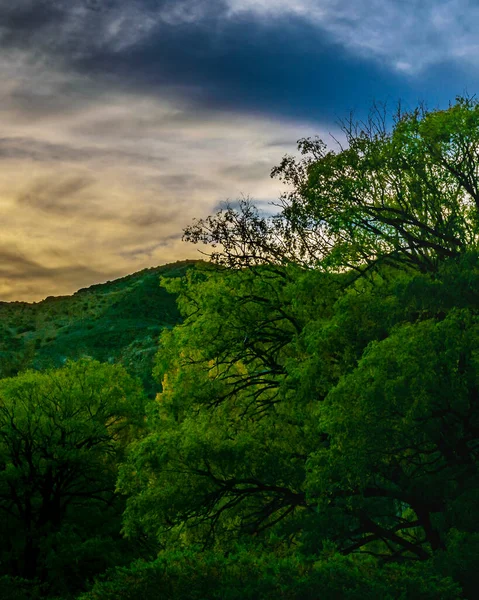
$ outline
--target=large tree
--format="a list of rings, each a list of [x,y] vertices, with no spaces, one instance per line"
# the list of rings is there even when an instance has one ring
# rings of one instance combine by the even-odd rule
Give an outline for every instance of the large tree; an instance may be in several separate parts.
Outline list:
[[[460,562],[462,553],[477,558],[479,537],[474,508],[479,493],[478,466],[479,431],[478,296],[479,275],[476,177],[479,163],[479,105],[461,98],[450,110],[399,114],[390,133],[379,116],[360,127],[346,124],[347,147],[334,154],[318,141],[302,141],[303,160],[286,159],[275,171],[291,185],[275,218],[262,217],[248,200],[195,224],[186,231],[187,240],[217,244],[212,258],[221,268],[197,272],[174,284],[185,322],[163,336],[156,370],[164,389],[149,409],[147,437],[134,445],[128,464],[121,469],[120,489],[130,494],[126,516],[126,530],[156,537],[166,550],[196,544],[230,556],[240,543],[264,549],[276,558],[294,555],[305,568],[318,558],[323,568],[333,550],[359,564],[370,555],[377,565],[401,565],[403,579],[421,564],[424,572],[455,576],[469,595],[475,587],[474,570]],[[408,597],[427,598],[426,592],[411,593]]]
[[[343,128],[346,144],[335,152],[320,139],[303,139],[299,141],[300,159],[288,155],[271,173],[290,186],[278,204],[279,211],[272,217],[262,216],[250,201],[244,200],[236,207],[229,206],[212,217],[197,221],[185,230],[185,239],[214,245],[213,260],[231,266],[244,266],[261,263],[300,263],[309,267],[349,268],[361,271],[378,262],[410,266],[426,271],[435,270],[440,259],[457,256],[478,242],[479,190],[478,186],[479,144],[479,102],[469,98],[458,98],[456,103],[446,111],[430,111],[422,108],[393,115],[393,127],[389,131],[387,115],[376,108],[365,122],[344,121]]]

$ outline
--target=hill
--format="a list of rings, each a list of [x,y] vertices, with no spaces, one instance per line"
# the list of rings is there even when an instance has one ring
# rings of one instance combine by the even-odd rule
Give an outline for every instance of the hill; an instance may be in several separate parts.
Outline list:
[[[175,297],[159,286],[159,276],[176,277],[182,276],[196,261],[183,261],[144,270],[116,280],[82,289],[71,296],[49,297],[39,303],[15,302],[0,302],[0,378],[10,376],[26,368],[41,369],[52,366],[60,366],[68,359],[76,359],[82,356],[90,356],[101,361],[120,362],[133,374],[140,377],[150,396],[156,391],[151,372],[158,336],[162,329],[174,326],[180,319]]]

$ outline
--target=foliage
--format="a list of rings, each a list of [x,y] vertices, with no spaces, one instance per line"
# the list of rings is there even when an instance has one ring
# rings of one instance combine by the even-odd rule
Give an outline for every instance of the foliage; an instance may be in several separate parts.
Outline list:
[[[137,562],[126,568],[120,568],[110,573],[108,578],[97,582],[91,592],[81,596],[79,600],[115,600],[119,597],[129,600],[164,597],[173,600],[253,600],[259,598],[263,600],[316,600],[320,599],[362,600],[367,597],[376,600],[454,600],[461,598],[458,586],[448,578],[437,576],[428,565],[391,565],[383,570],[378,570],[375,561],[368,556],[357,560],[335,554],[323,559],[304,563],[293,557],[275,557],[270,554],[247,551],[243,548],[226,557],[210,552],[185,551],[161,554],[156,560],[149,563]]]
[[[196,221],[184,231],[188,241],[214,244],[213,259],[221,264],[235,267],[263,263],[294,263],[325,268],[347,268],[362,272],[379,262],[431,272],[436,269],[440,260],[457,256],[477,244],[477,217],[479,206],[479,191],[477,183],[479,156],[479,102],[470,98],[458,98],[456,104],[444,111],[429,111],[422,107],[410,112],[397,111],[392,132],[387,129],[387,115],[376,107],[366,122],[356,123],[352,120],[342,123],[347,146],[334,153],[321,139],[302,139],[299,144],[302,160],[288,156],[271,172],[290,186],[279,202],[280,212],[272,217],[261,216],[249,200],[242,201],[237,209],[230,206],[211,217]]]
[[[478,444],[476,388],[477,366],[477,293],[470,293],[469,303],[460,290],[478,278],[477,256],[453,265],[456,279],[452,288],[450,278],[453,268],[449,263],[432,278],[421,274],[362,280],[346,287],[348,275],[328,275],[315,271],[263,269],[191,275],[176,286],[185,288],[179,299],[186,318],[183,325],[163,334],[157,374],[163,377],[163,391],[149,409],[149,435],[135,446],[129,465],[121,469],[120,488],[131,494],[126,515],[131,532],[137,527],[167,543],[196,543],[228,549],[237,537],[251,534],[275,544],[302,544],[305,552],[320,551],[325,540],[332,539],[345,554],[364,547],[378,554],[430,557],[431,550],[442,549],[451,526],[474,531],[474,522],[465,520],[459,507],[473,501],[470,495],[476,487],[476,449]],[[379,540],[389,540],[382,550]]]
[[[190,272],[186,278],[167,284],[178,295],[184,323],[162,334],[156,372],[163,389],[148,409],[147,437],[134,443],[127,463],[120,468],[119,490],[128,495],[125,532],[157,539],[166,554],[197,547],[219,560],[233,556],[238,544],[247,544],[279,564],[283,558],[297,560],[303,569],[314,563],[337,574],[336,585],[373,564],[379,581],[390,581],[377,597],[429,597],[428,577],[438,578],[455,598],[461,594],[447,577],[453,577],[467,595],[474,588],[477,526],[479,423],[479,379],[477,209],[476,181],[479,147],[479,105],[474,100],[460,99],[448,111],[400,113],[390,134],[379,114],[362,127],[346,124],[348,147],[335,154],[318,141],[305,140],[299,145],[305,156],[300,162],[287,158],[274,172],[292,186],[275,218],[262,217],[248,200],[192,225],[185,234],[190,241],[217,244],[212,257],[220,268]],[[313,596],[349,597],[344,589],[329,590],[320,579],[311,587]],[[358,597],[374,597],[375,590],[359,586]],[[323,558],[331,545],[338,553],[332,563]],[[393,590],[392,572],[408,590]],[[467,562],[461,562],[459,548],[470,550]],[[258,597],[268,594],[252,583]]]
[[[49,586],[48,592],[67,595],[83,589],[82,600],[154,598],[243,600],[248,599],[454,599],[475,597],[477,587],[479,471],[479,269],[478,228],[479,102],[461,98],[446,111],[419,110],[397,114],[390,132],[384,115],[377,110],[365,124],[344,123],[347,146],[334,153],[318,140],[301,140],[302,159],[287,158],[272,172],[290,184],[274,217],[262,216],[248,199],[194,224],[185,231],[186,240],[213,244],[213,263],[182,271],[183,276],[163,278],[162,298],[178,298],[176,327],[165,327],[150,301],[156,284],[142,276],[94,291],[107,296],[99,319],[82,323],[95,334],[115,316],[125,326],[97,339],[101,359],[119,358],[140,374],[148,368],[154,336],[162,328],[154,372],[158,393],[145,409],[138,385],[118,366],[81,361],[58,371],[30,372],[0,382],[3,469],[0,473],[0,506],[13,517],[2,525],[4,575],[19,594],[34,581]],[[33,334],[28,318],[14,335],[7,323],[5,340]],[[130,543],[118,537],[119,515],[123,508],[123,531]],[[69,329],[69,340],[79,347],[80,335]],[[102,575],[85,591],[85,584],[101,571]],[[148,330],[150,317],[157,320],[157,330]],[[137,324],[143,335],[125,331]],[[115,356],[100,353],[118,345]]]
[[[120,366],[105,365],[89,360],[83,360],[76,363],[69,363],[62,369],[39,373],[28,371],[18,377],[0,381],[0,509],[4,517],[1,524],[1,569],[6,573],[47,584],[50,589],[65,592],[82,586],[82,580],[109,565],[108,553],[118,555],[119,520],[121,505],[114,493],[117,465],[131,436],[141,426],[144,400],[141,388]]]
[[[115,281],[81,290],[72,296],[55,298],[50,297],[38,303],[29,304],[24,302],[0,303],[0,377],[9,377],[30,367],[38,370],[62,366],[66,360],[89,356],[97,360],[123,364],[131,374],[140,377],[149,395],[153,397],[158,388],[151,375],[159,334],[164,327],[171,327],[180,320],[174,297],[158,285],[160,275],[167,277],[180,277],[195,261],[184,261],[178,263],[142,271]]]

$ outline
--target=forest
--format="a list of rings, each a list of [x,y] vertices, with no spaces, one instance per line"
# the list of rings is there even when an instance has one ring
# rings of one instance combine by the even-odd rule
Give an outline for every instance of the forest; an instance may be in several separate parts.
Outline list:
[[[286,156],[271,173],[286,185],[271,214],[262,212],[246,198],[186,227],[183,237],[209,254],[209,260],[177,264],[79,292],[70,299],[49,299],[38,305],[0,304],[0,510],[0,597],[5,600],[159,600],[473,600],[479,581],[479,100],[460,97],[446,110],[413,109],[389,115],[377,106],[364,122],[343,121],[344,139],[334,151],[320,139],[299,140],[299,157]]]

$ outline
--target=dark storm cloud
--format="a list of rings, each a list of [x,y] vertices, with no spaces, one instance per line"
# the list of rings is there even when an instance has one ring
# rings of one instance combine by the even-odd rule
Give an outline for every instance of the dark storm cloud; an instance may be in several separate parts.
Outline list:
[[[112,52],[107,49],[78,61],[77,66],[90,73],[115,75],[119,81],[129,81],[137,88],[152,92],[156,89],[171,95],[186,93],[191,101],[211,109],[248,111],[306,119],[318,120],[339,115],[355,106],[369,103],[374,99],[400,95],[400,81],[382,68],[348,56],[337,46],[331,43],[331,37],[299,19],[276,20],[269,24],[241,18],[225,21],[215,18],[197,23],[173,27],[159,26],[147,39],[124,52]],[[354,89],[355,97],[350,96]]]
[[[333,35],[305,18],[286,14],[269,20],[256,18],[251,11],[230,16],[227,0],[112,0],[102,3],[83,0],[21,0],[17,5],[8,0],[1,0],[3,46],[30,52],[30,60],[41,65],[52,61],[65,70],[76,72],[107,84],[172,98],[186,96],[189,102],[210,109],[236,110],[314,120],[337,117],[351,108],[361,107],[375,99],[404,97],[404,81],[382,67],[353,57],[336,44]],[[91,101],[92,90],[83,93],[76,81],[49,82],[50,89],[45,92],[26,86],[15,91],[13,97],[26,111],[71,110],[72,104]],[[414,89],[411,99],[416,100]]]
[[[96,2],[91,0],[5,0],[0,0],[1,23],[0,29],[2,33],[1,44],[4,48],[35,48],[35,57],[57,54],[56,59],[70,61],[89,56],[93,58],[101,50],[119,52],[146,39],[151,32],[156,33],[159,27],[175,27],[206,20],[210,14],[218,14],[224,6],[223,0],[104,0]]]
[[[62,22],[65,16],[66,3],[46,0],[15,0],[15,2],[11,2],[3,0],[0,4],[2,18],[0,28],[3,34],[3,44],[8,45],[24,45],[26,41],[32,40],[38,32]]]

